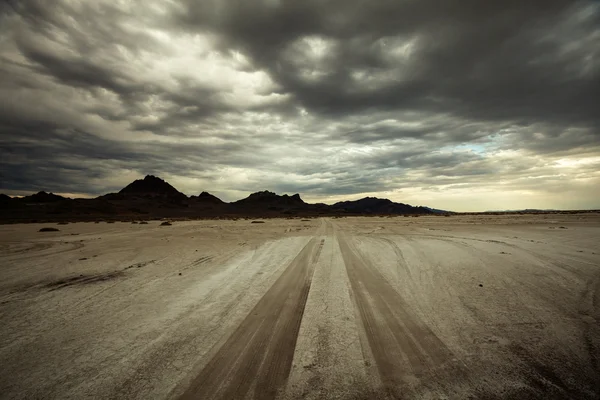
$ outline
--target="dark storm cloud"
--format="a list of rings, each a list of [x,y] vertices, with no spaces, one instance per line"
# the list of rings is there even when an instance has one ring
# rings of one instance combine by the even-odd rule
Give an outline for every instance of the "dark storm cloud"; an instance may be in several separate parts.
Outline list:
[[[434,0],[375,1],[191,0],[110,2],[14,0],[0,2],[0,95],[8,100],[0,113],[1,189],[102,193],[127,182],[109,180],[109,176],[147,173],[179,177],[189,195],[204,189],[234,193],[264,189],[288,192],[305,192],[317,197],[383,192],[414,187],[441,192],[448,187],[471,189],[499,182],[519,190],[559,187],[559,179],[574,179],[572,186],[580,189],[585,175],[597,180],[595,169],[600,151],[600,19],[599,3],[588,1],[518,1]]]
[[[305,106],[321,112],[342,114],[380,109],[407,109],[446,112],[478,120],[509,120],[524,125],[541,120],[552,122],[598,126],[599,117],[594,107],[600,96],[598,57],[600,53],[599,16],[596,3],[565,1],[531,2],[512,1],[491,2],[455,0],[451,1],[368,1],[334,2],[310,1],[303,2],[269,1],[242,2],[236,1],[188,2],[179,19],[190,29],[210,29],[220,33],[224,47],[233,47],[249,53],[256,63],[270,72],[271,76]],[[294,43],[311,36],[332,41],[332,51],[324,57],[322,65],[307,62],[301,47],[294,48]],[[363,69],[369,76],[384,75],[381,84],[373,88],[365,81],[353,79],[352,72]],[[390,56],[395,44],[403,45],[407,41],[413,42],[406,57],[399,59]],[[303,68],[323,70],[322,78],[313,81],[302,78]]]

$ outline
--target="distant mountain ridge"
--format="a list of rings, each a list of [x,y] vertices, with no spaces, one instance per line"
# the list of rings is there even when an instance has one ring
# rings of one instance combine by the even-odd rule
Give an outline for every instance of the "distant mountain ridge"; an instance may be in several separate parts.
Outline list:
[[[291,196],[286,194],[282,195],[278,195],[275,193],[268,191],[259,191],[251,194],[247,197],[243,199],[233,202],[233,204],[243,205],[246,204],[261,203],[265,204],[269,203],[274,204],[289,205],[300,206],[308,204],[301,199],[299,194],[295,194]]]
[[[329,205],[321,203],[314,204],[306,203],[297,193],[292,195],[280,195],[267,190],[255,192],[245,198],[228,203],[205,191],[196,196],[187,196],[162,179],[153,175],[148,175],[141,179],[137,179],[123,188],[117,193],[104,194],[93,199],[71,199],[50,193],[42,192],[20,198],[11,198],[4,195],[0,197],[0,220],[40,220],[68,218],[77,219],[93,219],[101,217],[115,218],[196,217],[204,218],[246,216],[263,216],[268,217],[287,216],[364,215],[433,214],[434,210],[423,207],[417,207],[384,199],[369,197],[353,201],[344,201]]]
[[[429,214],[433,212],[425,207],[414,207],[407,204],[394,202],[388,199],[382,199],[374,197],[366,197],[361,199],[353,201],[344,201],[333,204],[331,207],[335,209],[339,209],[354,213],[367,214],[413,214],[417,213],[422,214]]]
[[[67,199],[65,197],[51,193],[43,191],[38,192],[38,193],[21,198],[22,201],[34,202],[39,203],[45,203],[61,201]]]
[[[556,212],[561,210],[551,209],[511,209],[509,210],[488,210],[483,212],[486,213],[536,213],[541,213]]]

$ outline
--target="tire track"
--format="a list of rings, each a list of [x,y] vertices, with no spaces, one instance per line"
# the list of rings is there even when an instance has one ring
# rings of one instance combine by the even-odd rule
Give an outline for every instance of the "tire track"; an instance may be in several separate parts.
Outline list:
[[[320,244],[319,244],[317,249],[316,252],[314,252],[312,259],[312,263],[315,264],[318,260],[322,251],[324,244],[325,240],[323,239],[321,239]]]
[[[344,235],[337,235],[343,259],[345,263],[358,310],[363,323],[369,345],[372,351],[378,371],[387,394],[395,398],[406,395],[403,389],[407,386],[412,386],[426,376],[436,375],[436,370],[441,371],[448,362],[452,361],[453,355],[447,347],[419,317],[410,312],[406,302],[377,269],[367,263]],[[454,380],[460,378],[464,371],[455,365],[451,370]],[[445,379],[436,379],[435,386],[443,385]],[[428,382],[421,382],[425,386]]]
[[[63,253],[83,248],[85,244],[79,241],[54,241],[50,242],[32,243],[32,247],[17,250],[1,256],[6,261],[27,260],[39,257],[43,257],[54,256]]]
[[[383,241],[391,247],[395,254],[398,261],[396,271],[397,278],[400,279],[401,274],[400,273],[400,269],[403,268],[406,272],[412,282],[416,282],[416,280],[410,267],[409,269],[405,256],[402,251],[398,245],[394,241],[389,238],[385,237],[381,237],[376,239],[378,239]]]
[[[43,251],[52,247],[57,243],[55,242],[9,242],[4,244],[0,247],[0,251],[3,255],[3,257],[7,257],[17,255]]]
[[[310,287],[316,261],[314,257],[322,245],[313,237],[292,262],[208,363],[193,380],[180,399],[184,400],[204,398],[211,399],[243,399],[249,394],[254,384],[254,395],[249,397],[264,399],[273,399],[284,386],[291,368],[298,333]]]

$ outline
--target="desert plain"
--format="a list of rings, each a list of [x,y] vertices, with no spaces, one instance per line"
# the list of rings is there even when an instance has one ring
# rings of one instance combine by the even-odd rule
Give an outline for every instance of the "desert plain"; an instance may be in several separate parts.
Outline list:
[[[362,217],[301,219],[229,220],[176,221],[170,226],[160,226],[161,221],[104,223],[32,224],[0,225],[0,399],[530,399],[600,399],[600,213],[573,214]],[[60,229],[55,232],[37,232],[46,226]]]

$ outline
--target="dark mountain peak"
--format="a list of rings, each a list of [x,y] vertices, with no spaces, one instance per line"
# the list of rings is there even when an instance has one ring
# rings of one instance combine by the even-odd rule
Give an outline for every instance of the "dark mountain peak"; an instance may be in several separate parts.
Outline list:
[[[287,199],[292,202],[295,202],[305,204],[305,202],[303,201],[298,193],[295,194],[290,196],[286,194],[285,194],[279,197],[286,199]]]
[[[148,175],[143,179],[136,180],[121,190],[118,194],[131,195],[156,196],[174,197],[185,198],[187,197],[161,178],[152,175]]]
[[[390,200],[385,198],[369,197],[366,197],[364,198],[356,201],[362,202],[381,203],[383,204],[384,202],[385,204],[394,203]]]
[[[165,182],[164,180],[156,176],[152,175],[146,175],[143,180],[143,181],[148,182]]]
[[[9,196],[5,194],[0,193],[0,201],[4,202],[5,201],[9,201],[13,199]]]
[[[250,194],[247,198],[248,199],[254,199],[273,198],[277,197],[279,196],[275,193],[267,190],[263,190],[265,191],[261,191]]]
[[[23,197],[22,200],[28,202],[43,203],[47,203],[65,200],[66,198],[62,196],[50,193],[43,191],[38,192],[38,193],[28,196]]]
[[[206,203],[220,204],[224,203],[222,200],[215,196],[205,191],[203,191],[197,196],[191,196],[192,199]]]
[[[217,197],[209,193],[210,192],[202,191],[198,197],[199,198],[217,198]]]

